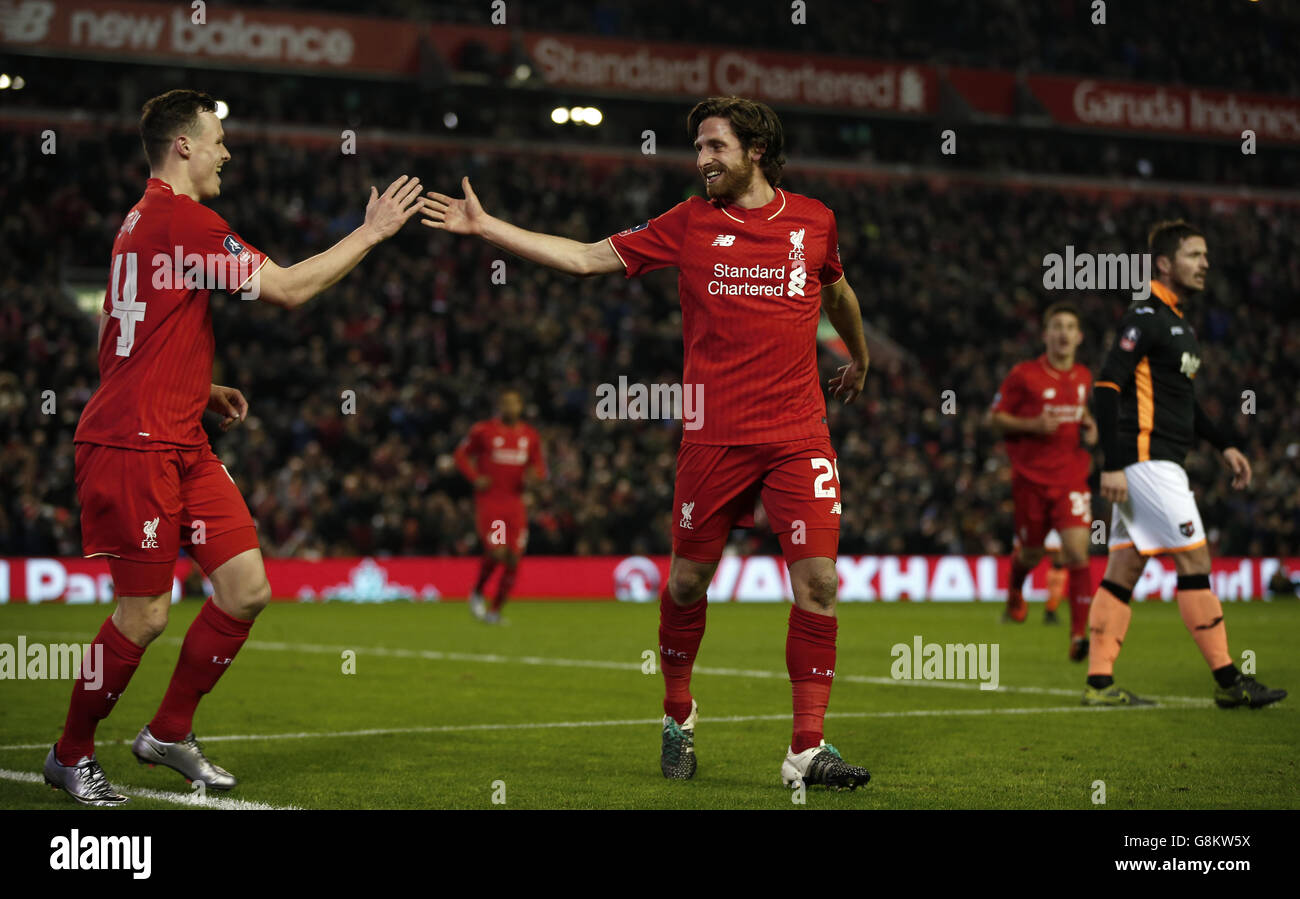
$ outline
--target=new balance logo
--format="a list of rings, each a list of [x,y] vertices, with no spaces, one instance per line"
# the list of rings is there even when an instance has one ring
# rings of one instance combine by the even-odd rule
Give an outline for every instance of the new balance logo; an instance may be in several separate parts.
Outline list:
[[[712,243],[711,246],[729,247],[733,245],[736,239],[736,235],[726,234],[718,234]]]
[[[841,503],[838,501],[833,504],[831,511],[831,514],[835,514],[838,515],[842,514],[841,507]]]
[[[141,549],[147,549],[158,548],[156,533],[160,520],[157,516],[151,521],[147,521],[143,523],[143,539],[141,545]]]
[[[681,518],[679,522],[679,527],[686,529],[693,529],[693,525],[691,519],[692,514],[695,503],[693,502],[681,504]]]

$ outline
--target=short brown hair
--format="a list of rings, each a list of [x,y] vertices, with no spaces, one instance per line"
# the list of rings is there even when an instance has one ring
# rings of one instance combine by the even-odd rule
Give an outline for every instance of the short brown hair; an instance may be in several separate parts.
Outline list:
[[[1205,237],[1202,233],[1183,219],[1157,222],[1148,233],[1148,246],[1153,258],[1161,256],[1165,256],[1172,261],[1183,241],[1191,237]]]
[[[216,112],[216,101],[204,92],[185,89],[175,89],[150,99],[143,105],[140,123],[140,132],[145,154],[151,166],[158,167],[166,158],[167,150],[173,140],[179,135],[189,133],[196,129],[200,112]]]
[[[776,113],[763,103],[734,96],[708,98],[698,103],[689,113],[687,119],[688,140],[693,141],[697,138],[700,124],[707,118],[716,117],[727,118],[745,153],[755,148],[763,148],[763,154],[759,166],[770,185],[774,187],[779,183],[785,163],[783,127]]]
[[[1081,316],[1077,308],[1073,303],[1066,301],[1059,301],[1049,306],[1043,314],[1042,323],[1045,329],[1053,317],[1059,314],[1067,314],[1072,315],[1075,319],[1077,324],[1082,325],[1082,321]]]

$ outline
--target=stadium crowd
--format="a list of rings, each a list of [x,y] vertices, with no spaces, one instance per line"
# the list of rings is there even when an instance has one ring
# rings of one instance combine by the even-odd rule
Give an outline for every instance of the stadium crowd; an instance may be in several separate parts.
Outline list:
[[[241,388],[252,406],[244,426],[212,438],[256,518],[267,555],[475,553],[471,490],[455,469],[450,453],[474,421],[490,416],[500,387],[518,386],[544,441],[552,477],[530,497],[530,553],[667,552],[675,449],[681,432],[674,422],[599,421],[594,414],[596,386],[606,382],[675,382],[681,375],[681,334],[674,273],[577,280],[507,257],[505,284],[493,284],[493,262],[505,255],[482,242],[439,235],[413,223],[326,294],[296,312],[213,295],[217,382]],[[1207,232],[1212,266],[1206,298],[1188,311],[1204,347],[1197,392],[1211,413],[1241,433],[1257,479],[1249,492],[1234,493],[1209,447],[1195,449],[1187,464],[1216,553],[1300,555],[1300,328],[1293,309],[1300,285],[1300,215],[1295,207],[1152,195],[1123,196],[990,185],[827,176],[790,165],[783,187],[823,199],[837,214],[845,269],[862,302],[875,357],[863,397],[851,408],[827,403],[845,494],[841,548],[844,553],[1006,552],[1011,536],[1010,474],[1005,454],[982,420],[1001,379],[1015,362],[1041,352],[1039,315],[1052,300],[1073,299],[1084,315],[1083,362],[1097,369],[1127,294],[1043,290],[1043,258],[1070,245],[1093,252],[1141,252],[1150,223],[1183,215]],[[31,135],[0,134],[12,172],[0,192],[0,554],[80,554],[71,440],[80,410],[97,383],[94,320],[76,307],[66,291],[68,273],[91,269],[102,292],[112,238],[147,177],[133,133],[67,136],[56,156],[41,156]],[[469,173],[486,208],[520,225],[591,241],[645,220],[699,188],[689,167],[548,155],[475,152],[416,156],[394,147],[341,158],[336,149],[249,142],[233,132],[221,197],[212,204],[245,238],[283,264],[317,253],[358,224],[369,187],[408,171],[451,193]],[[744,551],[773,545],[760,536],[737,540]],[[1094,517],[1110,518],[1094,491]],[[823,375],[839,361],[823,351]]]

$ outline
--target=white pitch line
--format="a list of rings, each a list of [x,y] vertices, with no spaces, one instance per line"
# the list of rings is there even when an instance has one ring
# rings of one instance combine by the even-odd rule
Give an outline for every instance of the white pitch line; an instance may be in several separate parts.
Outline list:
[[[421,726],[394,728],[372,728],[341,731],[202,736],[203,743],[336,738],[495,731],[561,729],[661,725],[662,717],[652,718],[584,721],[499,723],[483,724]],[[1088,713],[1116,711],[1106,707],[1081,706],[1072,706],[988,709],[917,710],[870,712],[827,712],[827,720],[926,717],[1020,715],[1047,713]],[[703,718],[704,724],[723,724],[789,720],[790,712],[776,714],[710,717]],[[41,749],[51,744],[46,742],[0,746],[0,751]],[[1173,710],[1173,707],[1136,707],[1148,711]]]
[[[146,798],[180,805],[228,810],[286,811],[302,809],[294,806],[274,806],[254,801],[206,796],[201,796],[197,793],[180,793],[160,791],[117,784],[117,787],[130,797]],[[42,775],[31,772],[0,769],[0,779],[24,783],[44,784],[44,779]]]
[[[643,663],[533,656],[517,656],[379,647],[340,646],[251,640],[244,645],[244,649],[313,653],[337,655],[347,651],[384,658],[397,658],[493,664],[508,664],[631,671],[641,671]],[[978,681],[922,680],[902,679],[841,673],[835,676],[836,682],[899,687],[921,687],[960,690],[981,690]],[[788,671],[781,671],[695,666],[693,674],[760,679],[789,679]],[[992,693],[1079,697],[1082,689],[1000,685],[997,689],[983,692]],[[1147,696],[1143,698],[1192,707],[1208,707],[1213,703],[1210,698],[1166,695]],[[79,636],[71,632],[30,632],[49,636]],[[179,645],[183,639],[178,637],[164,637],[156,641]]]

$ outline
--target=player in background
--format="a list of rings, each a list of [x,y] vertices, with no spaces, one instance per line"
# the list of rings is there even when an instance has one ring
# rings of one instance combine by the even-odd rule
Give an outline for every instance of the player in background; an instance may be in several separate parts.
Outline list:
[[[1131,593],[1150,556],[1170,554],[1177,572],[1176,598],[1183,621],[1210,668],[1216,683],[1215,700],[1220,707],[1261,707],[1286,697],[1285,690],[1268,688],[1236,669],[1229,651],[1222,607],[1210,584],[1211,559],[1199,511],[1182,464],[1194,438],[1205,440],[1220,451],[1232,474],[1232,488],[1242,490],[1250,485],[1252,474],[1248,459],[1234,446],[1234,437],[1209,418],[1195,397],[1193,381],[1201,364],[1197,335],[1184,316],[1185,304],[1203,291],[1209,266],[1206,238],[1183,220],[1157,223],[1148,236],[1154,274],[1148,299],[1134,301],[1119,322],[1118,332],[1093,390],[1103,458],[1099,493],[1113,504],[1107,569],[1093,599],[1089,622],[1092,646],[1083,705],[1152,705],[1114,684],[1113,670],[1131,619]]]
[[[1045,624],[1054,625],[1059,623],[1056,612],[1066,595],[1068,584],[1068,574],[1062,554],[1062,545],[1059,532],[1052,528],[1045,537],[1043,547],[1050,566],[1045,578],[1048,595],[1045,605],[1043,619]]]
[[[434,205],[425,226],[474,236],[530,260],[579,277],[624,271],[627,277],[676,266],[684,335],[684,390],[702,390],[702,410],[692,430],[684,426],[675,482],[673,550],[670,573],[660,597],[660,651],[666,691],[661,746],[661,770],[668,778],[687,779],[696,773],[694,740],[698,709],[690,691],[690,676],[705,627],[706,594],[732,524],[751,517],[759,496],[787,561],[794,595],[785,647],[794,705],[793,734],[780,775],[788,786],[822,783],[832,788],[854,788],[870,780],[867,770],[847,764],[823,738],[823,722],[835,669],[838,532],[842,499],[817,368],[817,328],[823,310],[850,350],[852,359],[829,380],[831,393],[849,403],[862,391],[869,357],[858,302],[841,269],[835,217],[821,202],[780,189],[784,137],[778,117],[765,105],[736,97],[712,98],[697,104],[687,116],[687,130],[707,199],[695,195],[646,223],[592,244],[524,230],[485,213],[466,177],[463,200],[430,192]]]
[[[546,468],[540,439],[535,429],[521,421],[524,400],[517,389],[504,389],[499,396],[499,414],[497,418],[476,423],[453,454],[459,470],[474,487],[477,530],[484,552],[477,581],[469,597],[470,610],[475,617],[489,623],[501,623],[500,614],[515,580],[519,563],[527,542],[527,514],[523,497],[526,475],[530,474],[538,481],[546,479]],[[483,595],[487,584],[498,565],[503,568],[495,597],[489,609]]]
[[[329,250],[291,267],[279,268],[203,203],[220,195],[221,167],[231,159],[213,98],[192,90],[173,90],[146,102],[139,127],[151,172],[143,196],[127,214],[114,242],[98,337],[99,387],[85,406],[75,436],[75,471],[86,557],[107,556],[118,604],[93,641],[103,652],[102,684],[97,689],[77,678],[62,734],[44,762],[45,781],[89,805],[114,805],[127,801],[110,784],[95,757],[94,736],[98,723],[112,712],[151,642],[162,633],[168,619],[175,563],[182,546],[210,578],[214,591],[186,633],[176,667],[156,715],[137,735],[131,749],[142,763],[166,765],[211,789],[229,790],[237,780],[205,757],[193,735],[192,720],[201,697],[212,690],[247,638],[253,621],[271,597],[253,520],[230,475],[212,451],[200,421],[206,409],[222,416],[224,429],[245,419],[249,407],[239,391],[211,383],[214,347],[209,300],[213,287],[290,307],[299,306],[346,275],[375,245],[394,234],[422,205],[418,182],[399,178],[381,196],[372,188],[363,224]]]
[[[1043,318],[1045,353],[1015,366],[1003,381],[989,414],[992,425],[1003,433],[1012,467],[1012,489],[1015,512],[1014,548],[1004,620],[1020,623],[1028,616],[1022,590],[1025,579],[1043,559],[1045,535],[1053,528],[1060,534],[1060,555],[1067,572],[1071,621],[1069,658],[1078,662],[1088,656],[1087,617],[1092,588],[1088,557],[1091,520],[1091,496],[1087,481],[1092,457],[1079,441],[1091,446],[1097,442],[1096,424],[1086,407],[1092,379],[1088,369],[1074,360],[1082,338],[1078,311],[1069,303],[1055,303],[1046,310]]]

